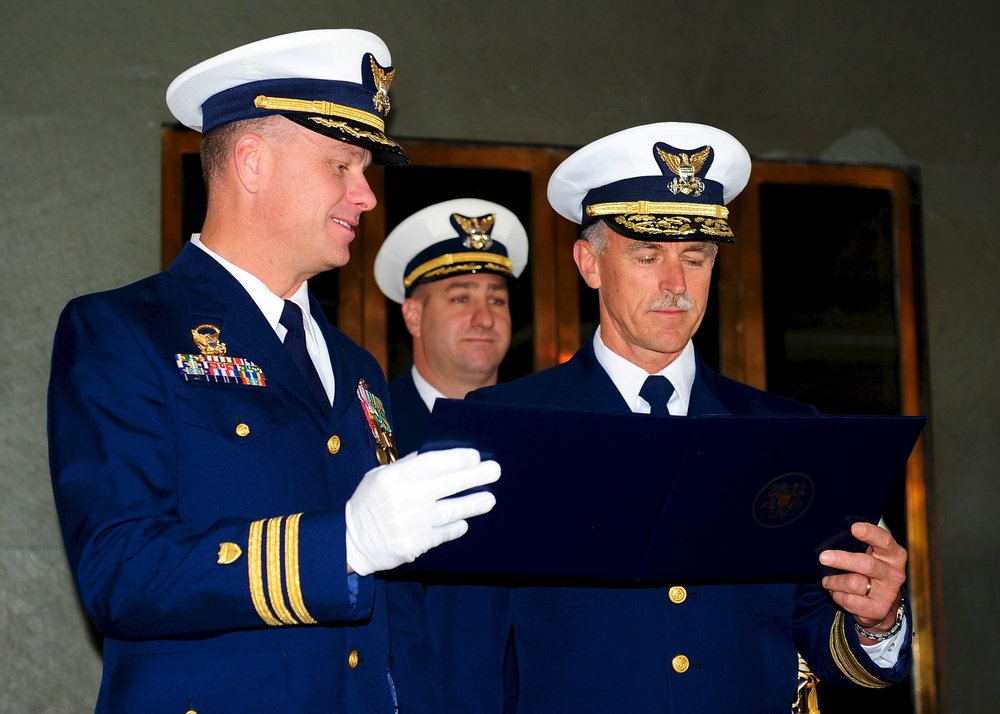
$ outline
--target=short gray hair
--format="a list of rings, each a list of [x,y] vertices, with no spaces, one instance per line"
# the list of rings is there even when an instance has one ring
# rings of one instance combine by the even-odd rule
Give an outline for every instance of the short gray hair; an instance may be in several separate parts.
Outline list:
[[[607,232],[608,228],[603,221],[596,221],[583,229],[580,235],[581,239],[590,243],[593,251],[596,255],[601,256],[604,254],[607,244]]]

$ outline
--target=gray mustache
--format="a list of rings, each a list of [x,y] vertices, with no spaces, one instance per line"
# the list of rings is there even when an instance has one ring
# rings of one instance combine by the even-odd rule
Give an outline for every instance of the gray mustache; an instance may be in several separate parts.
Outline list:
[[[689,311],[695,308],[694,303],[687,294],[672,296],[664,296],[657,299],[648,306],[651,311],[656,311],[672,309],[679,309]]]

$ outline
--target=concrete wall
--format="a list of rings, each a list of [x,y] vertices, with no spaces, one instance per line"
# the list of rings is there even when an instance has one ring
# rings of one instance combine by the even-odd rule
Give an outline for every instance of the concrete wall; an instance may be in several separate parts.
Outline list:
[[[0,5],[0,503],[0,712],[84,712],[92,707],[100,675],[100,659],[68,574],[52,506],[46,458],[44,399],[52,332],[61,306],[76,294],[117,286],[159,269],[159,131],[171,119],[162,97],[168,82],[183,69],[217,52],[270,34],[319,27],[364,27],[386,39],[397,68],[391,125],[394,135],[575,145],[632,125],[670,119],[714,123],[738,136],[754,155],[918,165],[922,181],[930,426],[945,630],[939,645],[950,712],[989,711],[1000,697],[997,612],[1000,486],[993,452],[1000,438],[1000,381],[994,373],[1000,345],[1000,300],[996,286],[1000,177],[999,102],[993,74],[999,65],[1000,6],[991,2],[672,2],[430,0],[358,4],[312,0],[217,2],[127,0],[8,0]]]

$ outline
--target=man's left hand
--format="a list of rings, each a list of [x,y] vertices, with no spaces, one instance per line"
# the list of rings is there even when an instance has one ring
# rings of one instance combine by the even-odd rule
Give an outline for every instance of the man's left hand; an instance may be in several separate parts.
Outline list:
[[[886,632],[893,626],[906,573],[907,551],[895,541],[891,534],[885,529],[869,523],[859,522],[851,526],[852,535],[869,546],[863,554],[837,550],[823,551],[819,556],[821,564],[847,572],[823,577],[822,584],[830,593],[836,604],[854,617],[859,625],[869,631],[876,633]]]

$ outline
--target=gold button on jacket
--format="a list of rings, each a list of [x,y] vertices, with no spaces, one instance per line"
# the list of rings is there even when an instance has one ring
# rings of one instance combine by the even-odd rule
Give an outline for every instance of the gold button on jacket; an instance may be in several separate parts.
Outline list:
[[[359,662],[359,655],[357,650],[352,650],[349,654],[348,661],[348,665],[350,669],[354,669],[358,666]]]
[[[327,448],[330,454],[334,455],[338,453],[340,449],[341,445],[341,441],[339,435],[333,435],[328,439],[327,444]]]
[[[690,664],[688,658],[683,655],[676,655],[672,661],[672,666],[675,672],[680,673],[685,673],[689,668]]]
[[[674,586],[669,589],[668,596],[671,602],[675,604],[682,604],[687,598],[687,592],[685,588],[680,586]]]

